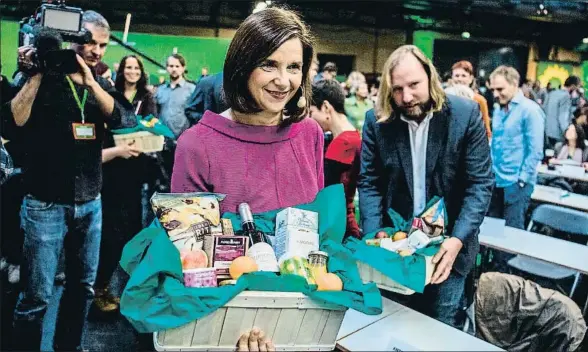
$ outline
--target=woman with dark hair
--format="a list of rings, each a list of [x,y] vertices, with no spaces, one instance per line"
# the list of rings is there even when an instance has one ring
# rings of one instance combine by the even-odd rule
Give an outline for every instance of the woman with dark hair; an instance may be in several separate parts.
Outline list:
[[[146,169],[150,159],[145,156],[132,144],[115,146],[113,135],[110,130],[106,130],[102,152],[103,172],[102,205],[103,218],[100,259],[95,286],[96,294],[94,304],[101,312],[110,312],[118,309],[119,299],[109,291],[108,286],[122,254],[122,248],[142,227],[142,213],[141,190],[147,174]],[[132,54],[124,57],[121,61],[116,75],[115,88],[122,93],[133,104],[136,114],[144,116],[156,113],[156,106],[152,95],[147,88],[147,79],[141,60]]]
[[[151,114],[155,115],[157,110],[153,94],[147,89],[147,78],[142,61],[135,55],[124,56],[119,65],[119,68],[116,74],[115,87],[118,91],[122,92],[129,101],[134,105],[136,115],[147,116]]]
[[[586,136],[582,127],[577,124],[570,124],[564,135],[564,143],[560,142],[555,145],[555,154],[558,160],[572,160],[581,163],[588,161],[588,151],[585,140]]]
[[[220,115],[207,111],[199,123],[185,132],[178,141],[172,180],[172,192],[214,191],[228,195],[221,205],[221,212],[229,211],[236,212],[238,203],[248,202],[253,212],[260,212],[310,202],[324,186],[323,163],[323,133],[318,123],[306,117],[311,94],[309,73],[314,53],[312,39],[308,28],[294,12],[278,8],[269,8],[249,16],[239,27],[229,47],[224,67],[224,77],[223,86],[225,99],[229,108]]]

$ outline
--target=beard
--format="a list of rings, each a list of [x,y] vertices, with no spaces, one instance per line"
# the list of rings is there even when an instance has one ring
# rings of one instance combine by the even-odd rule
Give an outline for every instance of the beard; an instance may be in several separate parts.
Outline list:
[[[407,118],[413,120],[421,120],[430,112],[432,105],[430,98],[427,102],[423,103],[418,103],[413,105],[409,107],[403,106],[398,106],[393,100],[392,102],[393,110],[397,111]]]

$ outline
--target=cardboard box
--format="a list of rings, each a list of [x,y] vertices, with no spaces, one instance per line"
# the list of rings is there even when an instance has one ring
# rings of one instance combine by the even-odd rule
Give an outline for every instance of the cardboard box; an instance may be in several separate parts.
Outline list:
[[[246,255],[249,244],[249,238],[244,236],[214,236],[213,263],[213,267],[216,269],[217,279],[229,278],[229,267],[231,263],[235,258]]]
[[[311,232],[318,233],[318,213],[310,211],[298,209],[299,208],[286,208],[278,213],[276,219],[276,226],[275,230],[276,236],[280,230],[289,227],[297,229],[304,230]]]

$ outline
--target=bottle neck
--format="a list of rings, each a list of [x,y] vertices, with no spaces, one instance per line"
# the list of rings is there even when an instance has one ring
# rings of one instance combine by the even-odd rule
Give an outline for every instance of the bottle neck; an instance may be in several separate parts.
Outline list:
[[[242,227],[243,231],[249,232],[251,231],[255,231],[256,229],[255,223],[252,221],[245,221],[242,223]]]

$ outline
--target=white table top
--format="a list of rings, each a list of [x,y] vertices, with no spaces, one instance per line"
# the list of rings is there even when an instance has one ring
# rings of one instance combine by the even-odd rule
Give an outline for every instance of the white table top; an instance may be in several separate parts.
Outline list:
[[[337,347],[344,351],[467,351],[504,351],[499,348],[484,341],[394,302],[390,301],[391,306],[395,307],[395,312],[342,339],[337,342]]]
[[[542,185],[535,185],[533,194],[532,195],[532,199],[536,201],[558,205],[583,211],[588,212],[588,196],[568,192],[561,189]]]
[[[504,222],[499,220],[490,218],[492,222],[485,221],[488,225],[483,225],[480,229],[479,240],[480,244],[506,252],[517,254],[521,254],[562,266],[588,274],[588,246],[582,245],[535,233],[502,225]]]
[[[567,165],[557,165],[555,170],[548,170],[547,165],[541,164],[537,167],[538,173],[546,175],[554,176],[558,176],[579,181],[588,182],[588,173],[585,172],[583,167],[579,166]]]
[[[367,315],[352,309],[347,310],[342,324],[338,333],[337,340],[339,340],[380,320],[388,316],[401,309],[402,309],[402,306],[382,296],[382,313],[379,315]]]

